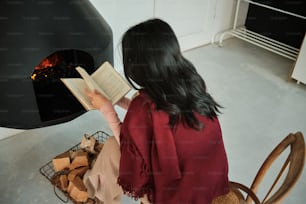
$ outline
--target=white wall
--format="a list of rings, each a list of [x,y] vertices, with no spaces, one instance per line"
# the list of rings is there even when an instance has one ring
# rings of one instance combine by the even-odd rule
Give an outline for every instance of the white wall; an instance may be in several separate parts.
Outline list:
[[[214,4],[218,1],[206,0],[155,0],[155,8],[154,17],[160,18],[164,20],[170,24],[176,33],[180,43],[181,49],[184,50],[190,49],[208,43],[210,39],[213,24],[213,20],[214,8]]]
[[[120,38],[127,29],[139,22],[155,17],[160,18],[168,22],[174,30],[178,37],[181,47],[183,51],[210,43],[215,35],[220,32],[231,28],[233,22],[236,5],[236,0],[144,0],[90,0],[112,28],[114,37],[115,59],[114,65],[118,70],[122,70],[121,57],[120,52],[118,48],[120,44]],[[242,2],[239,18],[239,24],[244,24],[247,8]]]
[[[220,33],[227,30],[232,28],[234,20],[237,2],[237,0],[217,0],[215,5],[213,6],[217,7],[213,9],[216,11],[214,13],[213,24],[213,28],[211,37],[211,42],[217,41],[217,39]],[[245,2],[241,1],[238,11],[237,26],[243,26],[245,23],[246,18],[249,4]]]
[[[122,67],[120,50],[118,50],[121,36],[130,26],[150,18],[157,17],[166,20],[172,27],[176,33],[183,51],[210,43],[215,35],[220,32],[231,28],[233,21],[236,4],[236,0],[90,0],[92,3],[101,14],[111,27],[113,31],[114,45],[114,65],[119,72],[122,72]],[[15,134],[23,130],[8,129],[0,127],[0,140],[14,134]],[[239,24],[244,24],[247,8],[246,4],[242,3],[239,18]]]
[[[167,21],[173,28],[177,35],[180,42],[181,48],[183,51],[214,42],[214,38],[218,33],[231,28],[233,24],[237,0],[155,0],[155,17],[161,18]],[[248,7],[248,3],[241,3],[238,15],[238,25],[244,25]]]

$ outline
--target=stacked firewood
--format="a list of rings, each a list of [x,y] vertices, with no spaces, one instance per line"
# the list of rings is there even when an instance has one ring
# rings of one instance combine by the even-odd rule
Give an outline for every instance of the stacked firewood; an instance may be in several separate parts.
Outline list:
[[[91,137],[85,134],[83,137],[78,149],[65,152],[55,157],[52,161],[54,169],[54,175],[52,178],[52,183],[55,185],[68,195],[74,203],[88,203],[89,200],[87,190],[83,182],[83,177],[87,170],[93,166],[97,156],[103,147],[103,143],[99,142],[93,137]]]

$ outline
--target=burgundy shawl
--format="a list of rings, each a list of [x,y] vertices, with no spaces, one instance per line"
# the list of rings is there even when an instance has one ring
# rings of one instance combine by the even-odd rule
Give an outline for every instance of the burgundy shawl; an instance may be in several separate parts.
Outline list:
[[[145,92],[141,91],[139,95],[132,101],[121,127],[120,140],[121,157],[120,162],[118,183],[122,186],[124,192],[129,195],[137,199],[147,194],[150,201],[155,204],[163,204],[161,203],[174,204],[209,204],[214,197],[228,193],[228,166],[226,154],[223,143],[220,126],[217,118],[211,120],[198,114],[195,115],[204,125],[203,129],[199,131],[186,127],[184,124],[178,124],[175,129],[171,129],[168,124],[169,119],[167,113],[155,110],[155,105],[150,99]]]

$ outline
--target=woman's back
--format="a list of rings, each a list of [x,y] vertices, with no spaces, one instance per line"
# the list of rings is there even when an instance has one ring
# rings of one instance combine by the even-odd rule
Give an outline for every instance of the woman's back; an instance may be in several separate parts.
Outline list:
[[[135,197],[142,197],[142,194],[148,194],[150,199],[156,203],[178,204],[180,203],[201,204],[210,203],[213,198],[228,192],[227,164],[227,160],[223,144],[219,123],[217,118],[211,119],[195,114],[198,120],[204,124],[204,128],[200,131],[191,128],[182,123],[178,123],[175,128],[171,128],[168,123],[170,118],[165,112],[156,110],[154,104],[145,92],[141,92],[141,94],[132,101],[121,129],[121,157],[119,182],[123,189]],[[139,114],[138,119],[132,116],[137,113]],[[130,183],[130,187],[126,186]]]
[[[197,131],[180,124],[179,123],[174,133],[174,137],[178,160],[179,165],[182,176],[182,178],[174,182],[165,188],[172,189],[167,193],[162,190],[156,190],[161,194],[156,196],[156,198],[160,197],[160,201],[169,200],[168,202],[159,202],[162,203],[188,203],[192,204],[201,203],[211,203],[212,199],[220,195],[226,194],[228,191],[228,165],[223,143],[220,126],[217,118],[211,120],[198,115],[197,119],[202,122],[205,126],[201,131]]]

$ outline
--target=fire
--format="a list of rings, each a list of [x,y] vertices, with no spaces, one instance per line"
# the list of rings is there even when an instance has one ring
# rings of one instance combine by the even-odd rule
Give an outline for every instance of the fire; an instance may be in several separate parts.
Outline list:
[[[33,73],[31,76],[31,79],[34,80],[35,80],[35,79],[37,75],[38,74]]]
[[[46,58],[40,62],[40,64],[35,67],[35,70],[45,69],[46,68],[53,67],[58,64],[59,60],[60,60],[58,55],[57,54],[53,54],[55,55],[52,55],[47,58]]]
[[[45,73],[48,73],[48,68],[51,68],[59,64],[60,58],[58,54],[53,54],[49,56],[41,61],[34,69],[34,71],[31,77],[32,80],[36,80],[38,78],[43,77],[47,77],[49,76]]]

